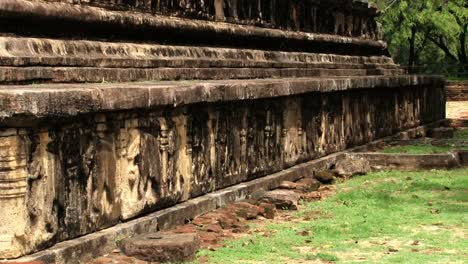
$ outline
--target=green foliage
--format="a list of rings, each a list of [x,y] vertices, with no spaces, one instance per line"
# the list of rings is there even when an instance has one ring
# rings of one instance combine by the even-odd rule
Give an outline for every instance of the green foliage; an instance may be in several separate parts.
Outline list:
[[[466,238],[468,220],[467,216],[468,204],[467,192],[468,188],[468,169],[450,171],[398,172],[399,171],[373,173],[366,176],[355,178],[338,185],[337,194],[323,201],[307,203],[292,218],[285,221],[271,220],[260,231],[270,234],[266,236],[255,232],[240,239],[227,241],[225,247],[215,251],[202,251],[201,255],[207,255],[211,263],[313,263],[323,261],[342,263],[464,263],[468,246]],[[302,230],[308,230],[309,236],[300,235]]]
[[[382,13],[379,19],[383,26],[385,39],[389,44],[389,48],[390,52],[398,63],[409,65],[432,64],[439,64],[427,70],[434,71],[444,71],[440,67],[441,63],[448,64],[464,64],[468,63],[468,58],[466,52],[468,49],[467,37],[468,25],[468,2],[464,0],[374,0],[372,1],[381,8]]]

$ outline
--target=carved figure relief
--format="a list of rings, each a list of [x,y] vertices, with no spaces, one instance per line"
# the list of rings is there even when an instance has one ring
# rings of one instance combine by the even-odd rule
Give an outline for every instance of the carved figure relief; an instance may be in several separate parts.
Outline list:
[[[134,10],[165,15],[233,22],[244,24],[253,24],[266,27],[272,27],[310,32],[317,32],[350,36],[367,37],[379,39],[381,34],[380,29],[374,18],[379,13],[375,7],[369,9],[367,4],[350,0],[336,0],[332,1],[316,0],[93,0],[89,1],[79,0],[48,0],[77,4],[105,7],[122,10]]]

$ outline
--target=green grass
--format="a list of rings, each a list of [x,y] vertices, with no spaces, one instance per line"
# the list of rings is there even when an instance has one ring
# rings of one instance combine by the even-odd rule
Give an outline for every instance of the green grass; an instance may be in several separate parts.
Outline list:
[[[394,154],[398,153],[415,154],[424,154],[439,153],[443,153],[451,151],[454,148],[450,146],[433,146],[429,144],[423,144],[419,145],[415,145],[395,146],[389,147],[382,150],[381,152],[385,153]]]
[[[455,149],[468,150],[468,147],[464,146],[460,146],[461,143],[468,141],[468,130],[459,130],[455,132],[454,138],[450,139],[446,139],[441,142],[445,144],[442,146],[434,146],[430,144],[418,144],[410,145],[392,146],[379,151],[385,153],[396,153],[419,154],[443,153],[451,151]]]
[[[468,243],[468,169],[450,171],[402,172],[395,171],[374,173],[339,184],[336,194],[323,201],[304,204],[290,221],[270,221],[260,229],[272,235],[266,237],[261,233],[254,233],[237,240],[227,241],[226,246],[216,251],[203,251],[199,254],[208,256],[211,263],[346,263],[466,263]],[[308,235],[303,237],[304,231],[308,231]]]

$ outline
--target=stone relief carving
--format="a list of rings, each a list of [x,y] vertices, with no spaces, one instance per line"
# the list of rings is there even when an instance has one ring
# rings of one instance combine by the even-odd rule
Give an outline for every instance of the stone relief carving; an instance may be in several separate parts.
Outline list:
[[[15,257],[47,246],[62,240],[83,235],[133,217],[233,184],[263,176],[307,160],[318,158],[330,152],[342,150],[404,129],[411,120],[413,125],[442,118],[443,103],[434,104],[443,94],[443,90],[421,87],[414,89],[402,89],[396,97],[394,89],[364,90],[339,93],[313,93],[305,95],[226,104],[194,105],[164,110],[150,110],[145,113],[130,111],[126,113],[92,114],[73,121],[72,126],[48,127],[26,132],[15,129],[0,131],[0,203],[2,210],[0,217],[0,252],[2,257]]]
[[[331,1],[319,0],[45,0],[51,2],[64,2],[73,4],[90,5],[119,10],[133,10],[155,14],[222,21],[292,30],[310,32],[314,32],[379,39],[382,37],[381,28],[374,19],[379,10],[374,6],[369,7],[367,2],[351,0],[335,0]]]

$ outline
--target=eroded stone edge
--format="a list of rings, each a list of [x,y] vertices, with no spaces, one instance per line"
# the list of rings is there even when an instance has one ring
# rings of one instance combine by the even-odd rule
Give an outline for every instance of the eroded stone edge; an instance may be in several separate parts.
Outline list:
[[[149,83],[99,84],[56,84],[20,86],[0,86],[0,122],[20,116],[29,116],[33,118],[58,117],[71,117],[76,115],[102,111],[115,111],[133,109],[145,109],[169,105],[176,106],[199,103],[207,103],[248,100],[271,98],[315,92],[333,92],[360,89],[401,88],[409,88],[424,85],[436,88],[443,88],[445,80],[441,76],[403,75],[395,77],[368,76],[362,77],[320,78],[278,79],[250,80],[196,81]]]

